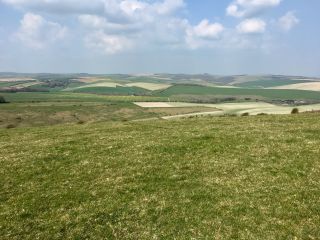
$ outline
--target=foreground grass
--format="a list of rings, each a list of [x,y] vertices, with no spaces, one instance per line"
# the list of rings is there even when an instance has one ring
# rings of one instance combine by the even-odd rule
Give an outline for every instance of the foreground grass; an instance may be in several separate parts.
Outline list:
[[[105,123],[82,125],[66,125],[40,128],[0,129],[0,162],[1,166],[0,205],[0,239],[205,239],[320,239],[320,233],[320,133],[319,114],[288,116],[228,117],[130,123]]]

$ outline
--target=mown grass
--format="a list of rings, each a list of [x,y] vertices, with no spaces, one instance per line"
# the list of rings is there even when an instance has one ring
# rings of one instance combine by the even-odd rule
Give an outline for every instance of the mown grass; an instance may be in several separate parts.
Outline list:
[[[320,239],[320,203],[320,136],[319,113],[282,116],[236,117],[204,118],[170,121],[156,121],[128,123],[107,123],[76,125],[66,125],[38,128],[0,129],[0,162],[1,166],[0,205],[0,239]]]

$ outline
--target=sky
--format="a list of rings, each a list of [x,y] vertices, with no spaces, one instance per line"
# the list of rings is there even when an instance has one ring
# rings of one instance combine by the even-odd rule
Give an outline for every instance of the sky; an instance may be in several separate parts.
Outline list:
[[[221,75],[244,74],[271,74],[320,76],[320,0],[315,0],[0,0],[0,71],[25,72],[88,73],[205,73]]]

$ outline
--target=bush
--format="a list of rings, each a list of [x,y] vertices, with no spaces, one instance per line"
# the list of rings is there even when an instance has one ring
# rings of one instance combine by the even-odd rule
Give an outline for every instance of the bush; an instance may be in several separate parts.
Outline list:
[[[222,117],[237,117],[238,115],[234,113],[226,113],[226,114],[219,116]]]
[[[14,124],[9,124],[5,127],[8,129],[16,128],[17,126]]]
[[[247,116],[251,115],[247,112],[246,112],[242,114],[240,115],[242,116]]]
[[[4,97],[2,96],[0,96],[0,103],[7,103]]]
[[[299,113],[299,109],[297,108],[293,108],[291,112],[291,114],[298,114]]]
[[[85,121],[81,120],[80,120],[76,123],[81,125],[85,123]]]

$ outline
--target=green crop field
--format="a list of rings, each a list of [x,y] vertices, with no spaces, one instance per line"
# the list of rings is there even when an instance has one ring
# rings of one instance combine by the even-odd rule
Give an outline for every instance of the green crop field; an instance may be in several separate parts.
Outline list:
[[[0,82],[0,88],[4,87],[8,87],[15,86],[15,85],[27,83],[29,81],[16,81],[12,82],[8,81],[10,82]]]
[[[74,90],[74,92],[81,93],[94,93],[98,94],[115,95],[135,95],[133,94],[139,95],[146,94],[149,92],[146,90],[141,88],[133,87],[122,87],[118,86],[114,88],[112,87],[85,87],[79,88]]]
[[[81,125],[65,125],[37,128],[0,129],[0,160],[1,164],[0,207],[0,239],[273,239],[320,239],[320,187],[320,135],[319,114],[302,114],[300,115],[241,117],[193,118],[187,120],[116,123],[107,122]]]
[[[312,91],[294,90],[267,89],[256,89],[234,88],[212,87],[208,87],[193,85],[176,85],[166,89],[158,92],[158,96],[168,97],[172,96],[185,95],[209,95],[232,96],[246,96],[262,98],[271,99],[307,99],[320,100],[320,96],[319,92]]]
[[[287,85],[292,84],[305,83],[311,81],[297,80],[290,80],[292,79],[284,80],[285,79],[277,80],[267,80],[261,79],[263,80],[252,81],[236,84],[234,85],[236,86],[244,88],[262,88],[275,87]]]

